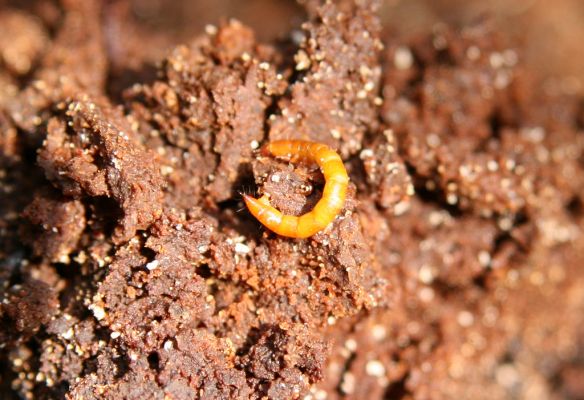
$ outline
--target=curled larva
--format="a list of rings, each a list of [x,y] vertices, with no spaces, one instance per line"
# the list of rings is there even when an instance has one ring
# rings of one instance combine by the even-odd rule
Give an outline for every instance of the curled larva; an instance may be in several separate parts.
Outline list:
[[[326,145],[307,141],[295,140],[273,141],[262,148],[262,154],[286,159],[295,162],[299,161],[314,162],[320,167],[325,179],[325,184],[322,197],[311,211],[300,216],[286,215],[271,206],[268,199],[265,195],[258,199],[248,195],[243,195],[245,203],[251,214],[270,230],[282,236],[297,238],[307,238],[324,229],[328,224],[332,222],[344,206],[349,179],[345,168],[340,156]]]

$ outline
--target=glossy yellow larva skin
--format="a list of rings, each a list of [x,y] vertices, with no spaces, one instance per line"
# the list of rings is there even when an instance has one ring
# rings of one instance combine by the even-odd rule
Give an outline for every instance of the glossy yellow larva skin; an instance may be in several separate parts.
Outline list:
[[[295,140],[273,141],[262,148],[262,154],[287,159],[293,162],[315,162],[320,168],[325,178],[325,184],[322,197],[311,211],[300,216],[285,215],[270,205],[268,198],[263,195],[259,200],[248,195],[243,196],[247,207],[253,216],[270,230],[282,236],[294,238],[307,238],[324,229],[328,224],[332,222],[344,206],[349,179],[345,168],[340,156],[326,145],[307,141]]]

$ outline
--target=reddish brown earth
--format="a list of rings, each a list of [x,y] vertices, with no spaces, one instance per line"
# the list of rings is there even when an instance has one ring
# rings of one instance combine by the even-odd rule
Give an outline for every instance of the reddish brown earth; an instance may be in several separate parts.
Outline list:
[[[3,398],[48,399],[516,399],[576,399],[584,397],[584,272],[582,268],[584,171],[583,100],[571,86],[546,86],[523,61],[522,49],[487,20],[461,26],[435,25],[422,34],[396,36],[381,21],[378,0],[325,2],[308,0],[266,9],[266,13],[299,15],[298,25],[278,40],[259,40],[254,27],[229,19],[176,47],[168,36],[131,17],[131,3],[78,0],[33,0],[4,5],[0,10],[0,224],[0,390]],[[271,139],[310,139],[338,149],[352,178],[345,208],[329,227],[306,241],[281,238],[266,230],[245,211],[240,192],[269,193],[276,208],[296,216],[311,208],[320,197],[324,178],[315,168],[259,157],[256,150]]]

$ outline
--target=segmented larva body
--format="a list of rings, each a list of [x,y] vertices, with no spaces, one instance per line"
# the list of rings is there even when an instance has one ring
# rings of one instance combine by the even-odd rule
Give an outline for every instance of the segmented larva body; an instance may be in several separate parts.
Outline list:
[[[320,167],[325,179],[325,184],[322,197],[311,211],[300,216],[285,215],[269,204],[269,199],[265,195],[258,199],[248,195],[243,195],[245,203],[251,214],[270,230],[282,236],[297,238],[307,238],[324,229],[328,224],[332,222],[344,206],[349,179],[345,168],[340,156],[326,145],[307,141],[295,140],[281,140],[272,142],[261,148],[262,155],[271,155],[275,157],[287,159],[292,162],[314,162]]]

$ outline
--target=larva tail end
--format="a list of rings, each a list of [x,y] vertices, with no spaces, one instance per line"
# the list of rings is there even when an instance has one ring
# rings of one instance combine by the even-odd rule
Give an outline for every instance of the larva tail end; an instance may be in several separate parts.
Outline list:
[[[243,193],[242,196],[247,207],[250,211],[251,213],[255,215],[256,213],[262,206],[258,199],[255,198],[247,194]]]
[[[254,197],[245,193],[240,193],[240,194],[243,198],[246,204],[248,204],[254,200],[258,201]]]

